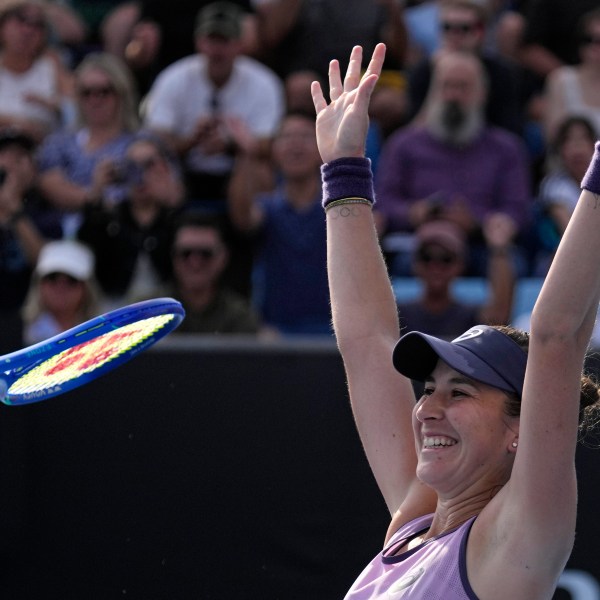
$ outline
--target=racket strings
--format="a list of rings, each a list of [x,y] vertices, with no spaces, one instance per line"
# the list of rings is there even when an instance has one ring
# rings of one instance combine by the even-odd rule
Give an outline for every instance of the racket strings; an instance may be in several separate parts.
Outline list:
[[[110,331],[97,337],[72,347],[44,361],[26,373],[12,384],[9,389],[10,394],[29,394],[59,386],[93,371],[101,367],[142,343],[161,329],[174,318],[174,314],[167,314],[150,317],[121,327]]]

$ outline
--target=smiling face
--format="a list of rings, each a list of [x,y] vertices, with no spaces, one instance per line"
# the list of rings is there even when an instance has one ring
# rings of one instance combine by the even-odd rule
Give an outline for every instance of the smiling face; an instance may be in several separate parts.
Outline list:
[[[210,227],[187,225],[178,230],[175,239],[173,249],[173,262],[174,272],[179,288],[186,293],[202,292],[215,286],[227,263],[227,252],[220,235],[216,229]]]
[[[417,475],[420,480],[434,488],[440,496],[455,497],[465,492],[473,494],[494,488],[505,483],[510,475],[514,454],[511,445],[518,433],[518,418],[507,416],[505,412],[506,395],[500,390],[468,378],[454,370],[441,360],[425,383],[424,393],[413,411],[413,424],[418,458]]]

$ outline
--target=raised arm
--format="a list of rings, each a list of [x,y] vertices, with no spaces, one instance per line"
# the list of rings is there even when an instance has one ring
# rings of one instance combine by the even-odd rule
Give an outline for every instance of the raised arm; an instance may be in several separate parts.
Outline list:
[[[584,182],[580,199],[562,239],[532,314],[528,361],[523,392],[517,450],[510,480],[501,495],[502,501],[490,532],[490,539],[502,539],[497,565],[489,564],[492,571],[510,557],[514,565],[527,565],[528,572],[522,569],[521,577],[530,578],[536,573],[559,574],[568,559],[574,540],[577,498],[575,460],[580,404],[580,382],[583,363],[593,327],[600,298],[600,269],[597,262],[600,249],[600,152],[597,145],[596,153]]]
[[[256,201],[256,196],[270,188],[273,183],[274,176],[271,172],[271,167],[265,160],[253,153],[242,152],[237,155],[235,164],[228,188],[228,208],[229,216],[234,227],[239,231],[248,233],[254,231],[262,224],[264,217],[264,212],[261,207]]]
[[[375,50],[365,75],[360,79],[362,52],[360,46],[353,49],[345,79],[342,85],[338,61],[332,61],[330,68],[330,105],[326,102],[319,84],[313,83],[312,92],[317,114],[317,139],[322,159],[326,163],[323,167],[324,201],[331,201],[326,209],[328,249],[328,269],[334,328],[346,369],[352,405],[359,432],[374,474],[391,513],[396,513],[403,504],[402,513],[408,518],[431,511],[436,498],[432,491],[418,483],[415,475],[416,457],[411,421],[411,415],[415,400],[410,381],[398,374],[392,366],[391,355],[393,347],[399,336],[399,327],[395,300],[376,234],[371,207],[360,198],[373,198],[369,163],[364,157],[364,146],[368,123],[368,102],[380,72],[386,48],[381,43]],[[344,199],[359,196],[347,204]]]
[[[562,484],[575,476],[573,462],[576,444],[579,407],[580,375],[593,328],[600,298],[600,270],[597,262],[600,249],[600,148],[597,143],[595,155],[583,183],[584,188],[572,217],[564,233],[532,314],[530,352],[524,395],[521,424],[527,434],[524,458],[530,453],[541,466],[552,467],[540,472],[539,476],[547,485]],[[545,442],[550,434],[554,441],[549,451]],[[558,474],[559,468],[563,470],[562,476]],[[547,499],[545,504],[555,505]],[[558,481],[548,481],[552,476]]]
[[[487,277],[490,289],[489,299],[481,311],[479,322],[493,324],[509,324],[513,306],[515,279],[515,273],[511,249],[511,245],[516,228],[513,220],[502,213],[496,213],[489,216],[485,221],[482,228],[487,247],[488,257]]]

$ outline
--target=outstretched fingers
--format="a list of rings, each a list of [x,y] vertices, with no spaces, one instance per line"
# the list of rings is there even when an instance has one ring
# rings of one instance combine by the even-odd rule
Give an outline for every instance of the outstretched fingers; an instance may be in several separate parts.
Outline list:
[[[324,97],[322,89],[320,83],[317,81],[313,81],[311,84],[311,93],[313,102],[315,109],[317,115],[323,110],[327,107],[327,103]]]
[[[359,84],[354,102],[354,109],[358,112],[362,112],[367,114],[369,102],[378,80],[384,62],[386,47],[381,43],[376,46],[368,67]]]
[[[362,47],[358,46],[354,46],[351,52],[345,79],[344,80],[344,91],[347,92],[354,90],[358,85],[360,81],[362,58]]]
[[[340,97],[343,92],[343,88],[341,78],[340,70],[339,61],[334,59],[335,60],[330,61],[329,68],[329,88],[330,98],[332,102],[336,100]]]
[[[380,75],[382,70],[386,52],[386,47],[384,43],[380,43],[376,45],[374,50],[370,61],[364,76],[366,78],[373,74]]]

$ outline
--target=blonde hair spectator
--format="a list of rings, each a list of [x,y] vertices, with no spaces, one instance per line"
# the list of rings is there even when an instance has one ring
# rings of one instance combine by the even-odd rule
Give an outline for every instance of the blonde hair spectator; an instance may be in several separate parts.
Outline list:
[[[125,63],[117,57],[104,52],[90,53],[84,58],[75,71],[76,86],[82,74],[91,70],[103,72],[108,79],[119,101],[120,106],[119,110],[122,127],[128,131],[136,131],[139,127],[140,123],[138,111],[139,100],[135,82],[129,69]],[[77,126],[84,126],[84,121],[79,103],[77,109]],[[76,89],[76,93],[81,91]]]

